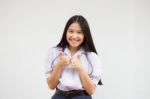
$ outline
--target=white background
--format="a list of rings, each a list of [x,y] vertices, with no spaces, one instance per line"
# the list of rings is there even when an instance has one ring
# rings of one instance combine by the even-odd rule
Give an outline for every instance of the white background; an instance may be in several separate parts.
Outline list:
[[[104,86],[98,86],[96,91],[93,96],[93,99],[150,99],[150,72],[149,74],[150,64],[149,60],[150,58],[150,6],[150,0],[0,0],[0,99],[49,99],[53,95],[54,91],[48,89],[44,75],[44,61],[46,53],[49,47],[55,46],[60,40],[65,25],[67,21],[72,15],[79,14],[83,15],[88,21],[91,28],[92,33],[97,50],[98,51],[103,64],[103,75],[102,79]]]

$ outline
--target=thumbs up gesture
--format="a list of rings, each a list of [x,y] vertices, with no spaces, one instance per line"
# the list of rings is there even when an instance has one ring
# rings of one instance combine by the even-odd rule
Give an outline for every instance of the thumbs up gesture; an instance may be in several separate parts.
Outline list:
[[[68,56],[63,53],[65,52],[60,51],[59,58],[58,63],[59,61],[59,64],[63,66],[66,65],[70,64],[71,60],[72,59]]]
[[[78,54],[74,56],[73,56],[71,60],[70,67],[71,65],[71,68],[78,70],[82,68],[83,67],[81,62],[80,55]]]

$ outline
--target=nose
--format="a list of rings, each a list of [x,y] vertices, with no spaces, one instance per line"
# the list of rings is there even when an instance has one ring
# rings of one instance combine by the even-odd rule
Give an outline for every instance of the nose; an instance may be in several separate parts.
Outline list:
[[[75,38],[77,37],[77,32],[75,32],[71,35]]]

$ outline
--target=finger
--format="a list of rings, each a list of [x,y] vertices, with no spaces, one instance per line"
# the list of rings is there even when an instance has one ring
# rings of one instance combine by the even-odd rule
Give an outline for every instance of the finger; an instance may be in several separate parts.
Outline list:
[[[80,55],[77,55],[77,58],[80,59]]]
[[[77,53],[73,56],[73,58],[77,58],[81,55],[78,53]]]
[[[70,63],[70,61],[68,61],[67,64],[68,66]]]
[[[74,58],[80,59],[80,55],[76,55]]]
[[[69,58],[69,64],[73,61],[71,60],[73,59]]]
[[[64,52],[62,51],[60,51],[59,55],[62,56],[64,55]]]

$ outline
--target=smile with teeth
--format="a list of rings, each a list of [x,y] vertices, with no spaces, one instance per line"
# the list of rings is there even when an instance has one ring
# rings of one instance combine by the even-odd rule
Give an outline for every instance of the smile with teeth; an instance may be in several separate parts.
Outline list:
[[[71,39],[69,40],[73,43],[75,43],[79,42],[79,40],[75,40]]]

